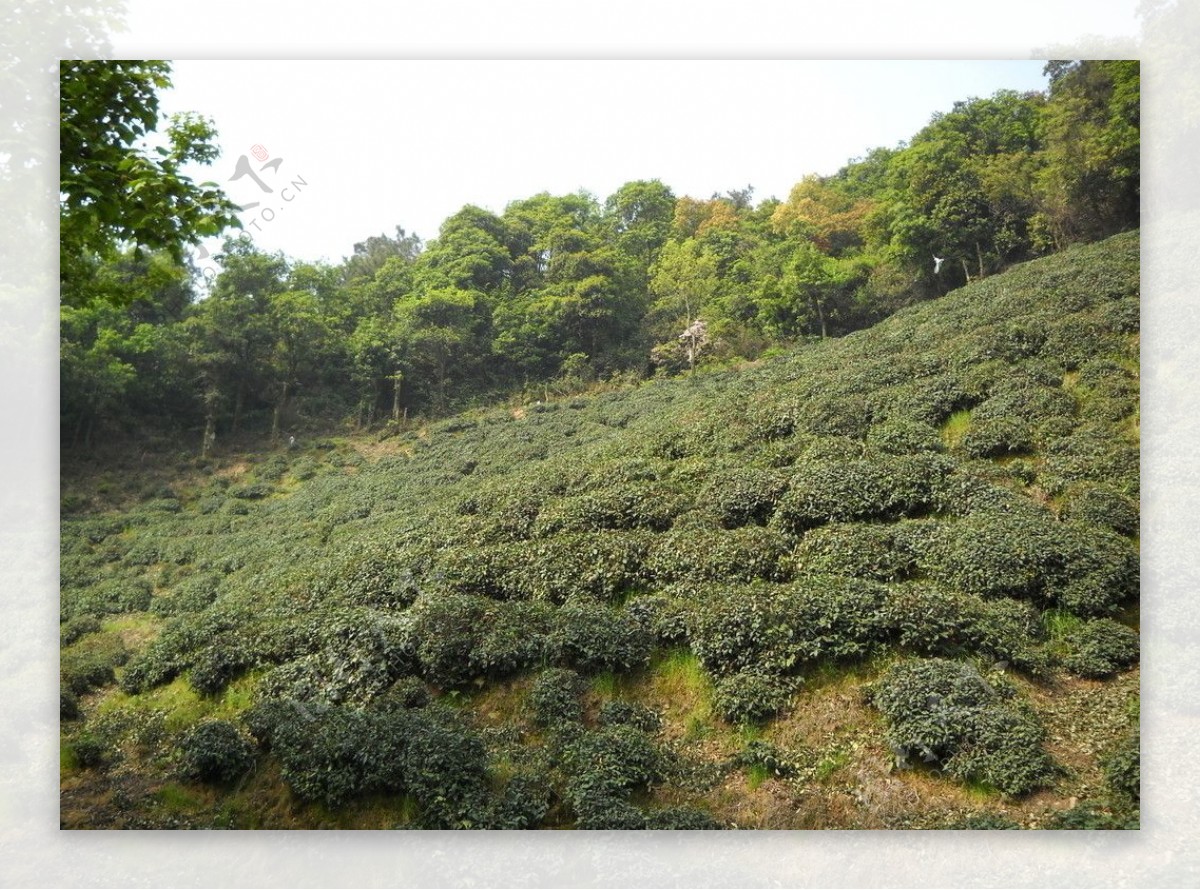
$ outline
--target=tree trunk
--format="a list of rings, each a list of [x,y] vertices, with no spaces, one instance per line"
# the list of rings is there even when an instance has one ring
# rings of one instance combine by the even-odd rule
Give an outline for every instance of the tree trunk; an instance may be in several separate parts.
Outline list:
[[[275,407],[273,415],[271,434],[271,438],[274,439],[278,437],[281,418],[282,414],[286,407],[289,387],[288,382],[283,383],[281,396]]]
[[[977,240],[976,244],[979,274],[980,281],[985,276],[983,256],[979,242]]]
[[[392,418],[394,422],[399,422],[401,418],[401,397],[400,399],[402,380],[402,375],[398,373],[392,376],[393,386]]]
[[[231,433],[236,433],[239,428],[243,406],[244,396],[244,383],[239,380],[235,401],[234,413],[231,428]]]
[[[970,283],[971,277],[968,266],[967,261],[963,257],[962,262],[966,283]]]
[[[824,340],[827,336],[826,325],[820,300],[814,296],[812,299],[813,304],[817,311],[819,322],[821,337]]]
[[[202,440],[201,458],[206,458],[211,447],[215,440],[215,417],[211,410],[206,415],[205,427]]]

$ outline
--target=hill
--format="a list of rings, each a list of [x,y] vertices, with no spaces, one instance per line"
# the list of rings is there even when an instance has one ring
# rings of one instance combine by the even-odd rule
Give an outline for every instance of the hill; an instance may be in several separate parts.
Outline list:
[[[63,823],[65,827],[485,827],[674,828],[1133,827],[1137,825],[1138,363],[1138,234],[1134,232],[1037,260],[898,313],[872,328],[737,369],[653,381],[639,387],[469,414],[382,438],[317,440],[271,454],[184,458],[168,475],[93,473],[65,484],[62,532]]]

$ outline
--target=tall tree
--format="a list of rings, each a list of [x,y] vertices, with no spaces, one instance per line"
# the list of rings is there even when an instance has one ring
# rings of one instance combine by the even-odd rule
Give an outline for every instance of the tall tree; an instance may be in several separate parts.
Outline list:
[[[212,122],[195,114],[174,115],[164,133],[164,143],[151,148],[148,140],[160,126],[158,92],[171,86],[169,63],[161,61],[66,60],[60,63],[60,276],[63,303],[81,305],[97,298],[113,299],[113,294],[97,294],[89,285],[99,264],[126,246],[166,251],[176,262],[182,262],[184,247],[239,224],[235,214],[237,207],[212,183],[196,184],[179,171],[188,162],[210,163],[218,156]]]

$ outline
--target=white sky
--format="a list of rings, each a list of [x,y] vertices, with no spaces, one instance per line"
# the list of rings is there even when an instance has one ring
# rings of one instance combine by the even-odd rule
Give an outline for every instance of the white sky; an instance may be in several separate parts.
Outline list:
[[[628,180],[659,178],[678,194],[701,198],[753,184],[755,200],[786,197],[792,185],[807,173],[829,174],[877,145],[891,147],[911,137],[938,111],[949,111],[955,101],[1004,89],[1044,89],[1043,61],[328,61],[175,61],[173,90],[162,96],[162,112],[194,110],[215,119],[224,155],[211,167],[194,170],[196,180],[215,179],[238,204],[261,201],[241,217],[259,246],[301,259],[338,261],[369,235],[393,232],[397,224],[429,241],[445,218],[469,202],[501,213],[508,202],[544,191],[559,194],[585,189],[602,200]],[[238,158],[258,143],[283,163],[258,174],[275,192],[265,195],[248,176],[229,183]],[[300,178],[306,182],[285,194],[279,186]]]

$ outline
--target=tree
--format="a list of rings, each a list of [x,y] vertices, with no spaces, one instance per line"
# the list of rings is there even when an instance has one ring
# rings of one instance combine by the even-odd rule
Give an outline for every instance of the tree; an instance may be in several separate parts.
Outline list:
[[[1050,98],[1043,115],[1046,136],[1045,167],[1037,180],[1041,209],[1037,219],[1046,240],[1056,247],[1101,238],[1140,225],[1140,69],[1138,61],[1052,61],[1045,69],[1051,80]]]
[[[174,115],[165,132],[165,143],[151,148],[147,141],[160,125],[157,91],[171,87],[169,62],[153,61],[66,60],[60,63],[60,280],[63,303],[80,306],[96,298],[113,299],[112,294],[96,294],[88,284],[99,264],[125,246],[164,251],[181,264],[184,247],[232,227],[241,227],[235,215],[238,208],[212,183],[196,184],[179,171],[186,162],[211,163],[218,156],[212,122],[194,114]]]

